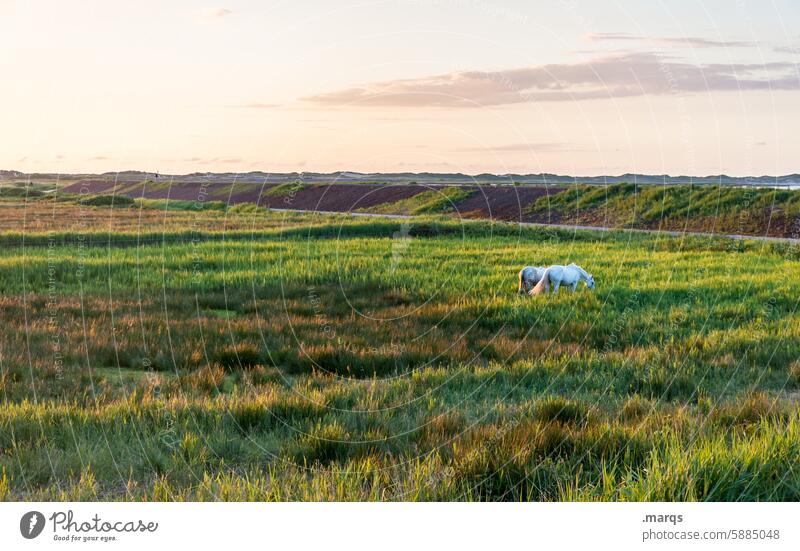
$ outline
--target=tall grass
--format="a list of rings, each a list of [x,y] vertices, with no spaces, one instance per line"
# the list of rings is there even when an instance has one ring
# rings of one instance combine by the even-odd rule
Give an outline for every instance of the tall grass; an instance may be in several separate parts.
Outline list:
[[[75,240],[76,235],[45,224],[34,234],[2,234],[0,254],[0,392],[0,499],[521,500],[787,500],[800,498],[798,391],[800,269],[794,249],[753,242],[733,247],[726,241],[552,231],[430,218],[405,221],[287,214],[207,212],[200,220],[181,211],[141,210],[167,228],[156,242],[105,225],[113,211],[98,206],[86,231],[106,241]],[[536,299],[516,295],[516,271],[523,265],[574,262],[593,272],[598,288]]]

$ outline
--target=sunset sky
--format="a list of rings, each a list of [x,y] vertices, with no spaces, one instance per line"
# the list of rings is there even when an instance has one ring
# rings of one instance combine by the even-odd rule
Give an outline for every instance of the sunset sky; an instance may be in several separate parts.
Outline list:
[[[592,174],[649,173],[750,175],[800,172],[800,8],[798,0],[638,1],[496,1],[469,0],[343,1],[228,1],[214,5],[192,2],[24,1],[0,0],[0,95],[0,168],[34,172],[100,172],[133,169],[174,173],[201,171],[406,171]]]

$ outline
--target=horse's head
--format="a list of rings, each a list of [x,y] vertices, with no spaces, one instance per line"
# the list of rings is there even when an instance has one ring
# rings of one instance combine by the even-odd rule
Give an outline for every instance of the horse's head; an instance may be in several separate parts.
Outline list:
[[[594,289],[595,284],[594,279],[592,274],[588,274],[588,278],[586,280],[586,284],[588,289]]]

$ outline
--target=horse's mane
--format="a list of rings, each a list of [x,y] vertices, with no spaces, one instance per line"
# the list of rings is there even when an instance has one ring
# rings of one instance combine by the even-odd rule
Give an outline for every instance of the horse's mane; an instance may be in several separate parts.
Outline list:
[[[584,277],[588,278],[589,276],[588,272],[586,272],[583,268],[578,265],[574,263],[571,263],[569,266],[576,268]]]

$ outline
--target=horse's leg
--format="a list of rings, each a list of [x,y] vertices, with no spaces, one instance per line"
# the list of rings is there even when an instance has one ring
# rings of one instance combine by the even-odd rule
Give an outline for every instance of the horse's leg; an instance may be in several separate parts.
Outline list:
[[[571,291],[574,293],[576,291],[577,287],[577,281],[571,285]]]
[[[553,284],[554,286],[553,291],[553,295],[554,295],[558,292],[561,282],[560,280],[556,280]]]

